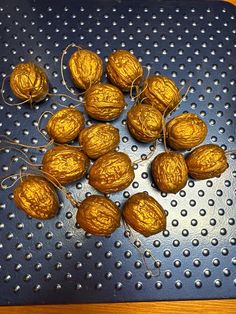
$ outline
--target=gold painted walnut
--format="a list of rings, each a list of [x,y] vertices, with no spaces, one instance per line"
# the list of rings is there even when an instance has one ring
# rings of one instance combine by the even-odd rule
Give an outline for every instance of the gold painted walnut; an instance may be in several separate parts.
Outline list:
[[[130,132],[133,137],[138,140],[142,142],[152,142],[159,138],[161,134],[162,130],[162,114],[155,108],[149,105],[139,103],[135,105],[128,111],[127,118],[127,125]]]
[[[69,142],[73,140],[77,137],[84,126],[84,118],[82,113],[78,110],[74,108],[70,108],[68,107],[57,111],[49,120],[46,127],[47,133],[49,134],[50,138],[54,139],[55,142],[63,144]]]
[[[82,130],[79,136],[79,141],[81,146],[83,150],[89,158],[96,159],[101,156],[109,152],[114,150],[119,145],[120,139],[119,130],[110,124],[100,123],[102,124],[95,124],[89,127]]]
[[[143,91],[141,97],[146,101],[144,102],[153,106],[161,112],[166,114],[174,109],[179,103],[181,99],[179,91],[173,80],[168,77],[159,75],[157,76],[150,76],[145,80],[144,85]]]
[[[128,199],[124,205],[123,211],[123,215],[125,220],[133,229],[147,237],[155,234],[165,230],[166,228],[166,215],[164,210],[162,207],[154,198],[143,192],[132,195],[129,199]]]
[[[75,181],[80,179],[86,172],[89,165],[89,160],[87,156],[81,151],[81,149],[74,146],[69,146],[61,145],[53,148],[47,151],[44,156],[42,162],[43,166],[42,169],[51,181],[54,177],[60,184],[67,184]]]
[[[14,201],[17,207],[22,210],[28,215],[34,218],[39,219],[49,219],[53,217],[57,214],[59,207],[59,203],[58,198],[53,185],[44,178],[40,176],[33,176],[29,175],[22,178],[22,180],[17,186],[14,191]]]
[[[110,84],[104,83],[98,83],[86,91],[85,96],[85,102],[84,106],[86,111],[88,115],[97,120],[104,121],[109,121],[118,118],[124,109],[125,105],[125,101],[123,93],[116,87]]]
[[[227,159],[224,150],[219,146],[215,144],[207,144],[196,148],[190,154],[186,159],[186,163],[188,168],[189,175],[195,179],[199,179],[199,180],[212,178],[217,176],[221,174],[228,168]]]
[[[112,83],[117,86],[123,91],[128,91],[134,86],[138,86],[142,79],[143,73],[143,69],[137,58],[128,51],[126,50],[118,50],[112,53],[109,57],[106,69],[108,78]]]
[[[165,152],[156,156],[152,163],[152,175],[155,182],[160,191],[168,193],[176,193],[180,190],[186,185],[188,178],[188,171],[186,163],[184,158],[181,154],[174,152]]]
[[[115,231],[120,225],[120,221],[121,215],[118,207],[110,200],[103,196],[97,195],[91,195],[81,202],[80,207],[79,205],[76,218],[77,222],[85,231],[94,235],[103,236],[109,235]]]
[[[190,149],[201,144],[204,140],[207,134],[207,127],[206,123],[195,114],[191,113],[184,113],[175,117],[167,123],[166,128],[167,143],[172,149],[179,150]]]
[[[22,100],[29,100],[30,103],[35,102],[39,102],[43,100],[47,95],[49,90],[49,86],[47,77],[45,72],[42,68],[35,64],[31,62],[17,64],[10,76],[10,86],[13,93],[16,97]]]
[[[79,49],[71,55],[69,62],[69,70],[73,81],[76,86],[82,90],[86,90],[101,80],[102,75],[103,71],[103,63],[101,58],[95,53],[89,50],[83,49]]]
[[[123,190],[129,186],[133,180],[135,175],[134,172],[131,160],[127,154],[120,152],[109,152],[96,160],[90,169],[89,176],[89,184],[99,191],[103,193],[112,193]]]

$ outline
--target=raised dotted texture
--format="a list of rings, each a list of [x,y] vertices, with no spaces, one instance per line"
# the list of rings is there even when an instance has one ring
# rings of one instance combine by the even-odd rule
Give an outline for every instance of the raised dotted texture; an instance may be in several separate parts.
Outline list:
[[[28,217],[13,205],[13,190],[1,191],[0,208],[0,304],[63,303],[177,299],[236,298],[236,270],[235,197],[233,191],[236,183],[235,156],[228,156],[229,168],[220,178],[202,181],[189,180],[185,188],[175,195],[160,192],[155,188],[150,173],[150,162],[145,162],[135,167],[135,179],[132,185],[124,191],[108,196],[121,208],[125,200],[136,192],[147,191],[161,203],[167,213],[167,230],[160,234],[147,238],[134,233],[141,250],[150,249],[158,261],[154,263],[147,250],[145,255],[148,268],[138,252],[129,242],[128,233],[121,227],[110,237],[96,237],[84,232],[75,222],[76,211],[60,194],[60,214],[49,221],[39,221]],[[208,126],[209,132],[204,143],[215,143],[227,150],[235,149],[235,109],[236,95],[235,91],[236,47],[235,8],[228,3],[209,1],[130,1],[61,1],[56,4],[52,1],[10,1],[2,0],[0,6],[0,31],[1,79],[11,72],[17,63],[29,60],[36,62],[46,70],[50,83],[50,92],[66,93],[66,89],[61,85],[60,58],[63,48],[72,42],[96,52],[105,60],[114,49],[128,49],[136,55],[143,65],[148,67],[152,74],[162,74],[171,77],[180,88],[191,83],[190,91],[186,99],[172,116],[187,111],[199,114]],[[59,109],[58,103],[66,105],[72,104],[70,100],[54,97],[36,105],[34,109],[25,104],[17,107],[9,107],[0,102],[0,133],[32,145],[41,145],[45,143],[36,130],[37,121],[41,113],[46,110],[55,111]],[[132,160],[144,159],[153,147],[151,144],[142,144],[132,139],[127,130],[126,121],[127,111],[133,103],[126,94],[127,108],[113,124],[120,129],[121,137],[120,150],[128,153]],[[27,170],[27,166],[17,156],[19,152],[7,150],[1,154],[1,175],[7,175],[11,159],[10,172]],[[72,193],[82,198],[95,192],[85,178],[70,187]],[[40,163],[42,152],[24,149],[31,157],[31,162]],[[72,50],[65,57],[65,78],[74,89],[66,65]],[[157,153],[164,150],[160,139],[157,146]],[[6,98],[15,101],[6,86]],[[86,126],[94,121],[86,116]],[[160,276],[153,277],[151,271],[157,275],[160,266]],[[41,122],[44,127],[48,117]]]

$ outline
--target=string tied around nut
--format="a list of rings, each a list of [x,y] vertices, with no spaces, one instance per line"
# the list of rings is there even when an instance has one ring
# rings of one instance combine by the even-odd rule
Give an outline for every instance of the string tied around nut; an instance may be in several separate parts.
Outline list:
[[[25,144],[18,142],[17,142],[5,135],[0,134],[0,140],[2,137],[3,141],[2,140],[0,141],[14,146],[17,146],[25,148],[29,148],[33,149],[40,150],[47,148],[54,144],[54,140],[53,139],[48,142],[47,144],[43,145],[36,146]],[[40,133],[42,134],[41,131]],[[45,137],[44,134],[43,136]]]
[[[83,117],[82,113],[78,111],[78,115],[74,115],[74,111],[70,111],[76,108],[72,106],[68,108],[59,110],[54,113],[47,110],[41,113],[40,117],[38,119],[36,126],[37,130],[40,134],[47,141],[52,141],[55,145],[59,145],[71,142],[77,138],[83,127]],[[46,130],[41,128],[41,124],[43,119],[48,117],[48,115],[52,115],[52,121],[49,120],[47,123]],[[62,136],[61,130],[67,128],[67,131],[64,138],[64,133]],[[63,115],[61,118],[60,114],[63,110]],[[74,131],[74,126],[76,124],[76,131]],[[71,118],[71,114],[73,114],[73,118]]]
[[[164,148],[166,152],[169,152],[166,141],[166,134],[165,121],[166,117],[172,113],[179,105],[182,101],[187,95],[190,89],[191,85],[188,85],[187,89],[184,95],[175,107],[166,115],[171,104],[170,104],[167,106],[162,114],[162,121],[161,119],[162,126],[163,140]],[[153,143],[153,150],[145,157],[147,158],[140,158],[134,161],[133,164],[138,164],[148,160],[152,157],[157,147],[157,141],[156,139]],[[144,126],[145,120],[141,120],[139,116],[139,120],[141,124],[143,130],[144,130]],[[183,88],[179,90],[181,91],[184,87],[181,87]],[[145,132],[148,131],[147,129]],[[146,87],[147,89],[147,86]]]
[[[81,203],[82,202],[80,202],[76,200],[75,199],[70,192],[67,191],[65,195],[68,200],[69,200],[73,207],[78,209]]]
[[[132,165],[136,165],[144,162],[145,161],[150,160],[151,156],[152,157],[156,150],[157,145],[157,141],[155,141],[152,143],[153,149],[144,157],[146,158],[139,158],[133,161],[132,164]]]
[[[165,152],[169,152],[169,150],[167,146],[166,139],[166,132],[165,121],[168,116],[175,110],[186,97],[190,90],[191,86],[191,80],[187,86],[187,89],[183,96],[182,96],[180,100],[176,105],[169,113],[168,110],[170,106],[170,104],[167,106],[162,114],[162,125],[163,141]],[[181,91],[185,86],[185,85],[179,90],[179,94]],[[168,115],[167,113],[168,111]]]
[[[26,103],[30,101],[30,98],[18,103],[13,104],[13,103],[8,102],[5,98],[4,94],[5,88],[5,84],[6,80],[11,76],[9,75],[8,75],[4,77],[2,81],[1,90],[1,96],[3,100],[3,102],[9,106],[15,107],[13,106],[19,106]]]
[[[48,93],[47,95],[52,97],[56,96],[57,97],[64,97],[74,101],[77,102],[77,105],[73,105],[74,108],[76,108],[85,102],[82,100],[77,99],[73,97],[72,97],[69,95],[62,93]],[[61,103],[57,103],[58,106],[66,108],[67,106],[68,108],[68,106],[60,104]],[[80,96],[79,93],[78,96]]]
[[[31,166],[30,172],[24,172],[20,171],[19,173],[11,174],[2,178],[1,177],[0,186],[3,189],[8,189],[12,187],[20,180],[22,181],[22,177],[30,175],[32,176],[34,175],[38,175],[42,176],[51,183],[52,183],[54,187],[58,189],[69,201],[73,207],[78,208],[80,204],[80,202],[76,200],[73,196],[71,192],[64,187],[55,177],[47,172],[46,172],[41,169],[38,168],[42,166],[42,164],[34,164],[30,162],[28,155],[19,149],[14,147],[1,147],[0,150],[1,151],[8,149],[10,150],[12,149],[23,154],[24,156],[25,157],[19,156],[16,157],[24,161],[27,165]],[[7,180],[13,180],[13,181],[10,185],[6,185]],[[9,166],[8,167],[12,166],[12,161]]]
[[[15,147],[9,147],[11,146],[7,147],[7,146],[5,147],[0,147],[0,151],[7,150],[14,150],[21,153],[24,157],[18,155],[17,158],[18,159],[22,160],[23,162],[32,167],[40,167],[43,165],[41,164],[36,164],[31,162],[27,154],[21,150]],[[12,166],[13,162],[13,161],[12,159],[8,165],[8,169]]]
[[[54,138],[50,138],[48,134],[45,132],[44,134],[44,131],[41,127],[42,120],[46,114],[54,115],[54,113],[50,111],[44,111],[40,116],[36,124],[36,128],[39,133],[47,142],[46,144],[38,145],[31,145],[23,143],[16,141],[5,135],[1,135],[0,133],[0,141],[14,146],[18,146],[20,147],[34,149],[38,150],[47,149],[47,148],[52,146],[53,145],[66,145],[66,143],[60,143],[56,142]],[[82,146],[80,145],[75,147],[80,148],[82,149]]]
[[[83,49],[82,48],[82,47],[73,43],[70,44],[65,47],[67,48],[64,48],[61,56],[60,65],[61,76],[62,78],[62,83],[69,92],[74,95],[78,97],[84,95],[85,92],[80,93],[76,93],[70,89],[65,79],[64,72],[64,58],[67,53],[67,51],[71,48]],[[91,82],[90,85],[91,87]]]
[[[140,86],[142,86],[142,82],[146,80],[149,77],[150,73],[150,68],[146,66],[141,66],[145,69],[147,69],[147,74],[144,79],[144,77],[143,74],[138,75],[132,82],[130,90],[130,96],[131,100],[139,101],[139,99],[140,95],[144,92],[147,87],[147,85],[143,86],[145,87],[140,90]],[[140,77],[141,79],[141,81],[139,85],[135,85],[135,83]],[[133,92],[134,86],[136,89],[136,94],[137,95],[133,96]]]
[[[1,181],[0,180],[0,185],[2,189],[8,189],[14,186],[18,180],[21,180],[22,182],[22,177],[25,176],[25,172],[24,174],[20,169],[20,172],[3,177]],[[43,165],[41,164],[35,164],[30,161],[29,157],[26,153],[19,149],[18,148],[9,146],[10,147],[5,146],[7,147],[0,147],[0,152],[2,151],[9,150],[13,150],[18,152],[22,154],[24,157],[18,155],[17,158],[18,159],[22,160],[25,164],[29,165],[32,169],[39,168]],[[15,177],[15,179],[11,185],[5,185],[5,182],[10,179],[14,179]],[[11,161],[8,165],[8,169],[12,166],[13,162],[13,160],[11,160]]]
[[[5,104],[12,107],[19,106],[26,103],[30,103],[31,106],[33,103],[32,91],[30,92],[29,93],[29,97],[22,101],[17,103],[12,103],[7,101],[4,95],[5,91],[5,88],[6,80],[10,78],[11,75],[8,75],[3,78],[1,86],[1,96]],[[45,99],[46,97],[46,96],[55,97],[64,97],[74,101],[78,104],[74,105],[75,108],[79,106],[83,103],[83,101],[66,94],[62,93],[50,93],[48,92],[45,94]],[[33,83],[28,73],[26,72],[24,72],[15,76],[23,76],[27,77],[28,80],[33,87],[34,85],[34,81]],[[36,91],[40,89],[40,85],[39,87],[35,87]],[[61,104],[59,104],[57,105],[64,107],[68,107]],[[20,86],[21,85],[21,81],[19,81]],[[21,88],[23,88],[22,85]]]
[[[151,277],[156,277],[160,276],[160,264],[159,260],[155,257],[150,249],[146,248],[143,249],[141,248],[142,244],[141,240],[135,237],[134,236],[129,225],[125,222],[124,218],[122,218],[122,222],[125,232],[125,234],[129,241],[134,247],[140,255],[143,262],[147,271],[150,273]],[[149,258],[151,258],[154,263],[155,267],[155,271],[149,266],[147,260]],[[157,273],[156,271],[157,268]]]
[[[225,152],[225,155],[235,155],[236,153],[236,149],[231,149],[233,150],[229,150]]]
[[[19,173],[12,174],[0,179],[2,180],[0,182],[0,187],[4,190],[12,188],[20,179],[22,182],[22,178],[28,176],[32,176],[39,175],[43,177],[47,180],[57,189],[68,199],[72,206],[76,208],[79,208],[80,204],[80,202],[76,200],[68,190],[57,181],[57,179],[48,173],[41,170],[35,171],[36,170],[31,170],[31,172],[27,172],[23,173],[21,170]],[[4,183],[9,179],[13,181],[10,185],[8,185]]]
[[[43,119],[45,115],[48,114],[52,115],[54,114],[50,111],[44,111],[40,116],[37,122],[36,129],[37,127],[37,130],[41,135],[42,136],[47,140],[49,140],[49,138],[44,134],[42,129],[40,128],[42,120],[42,117]],[[52,141],[54,142],[53,138]]]
[[[22,153],[24,152],[14,146],[33,149],[40,150],[46,149],[49,147],[53,145],[58,146],[62,145],[63,146],[76,148],[81,150],[82,152],[83,150],[83,146],[81,145],[72,145],[65,143],[62,144],[60,143],[55,142],[54,139],[50,139],[50,141],[44,145],[35,146],[17,142],[5,135],[2,135],[0,134],[0,141],[5,143],[7,144],[14,145],[12,146],[6,147],[8,146],[0,147],[0,151],[8,148],[9,149],[14,149]],[[40,134],[47,140],[49,139],[43,134],[43,133],[41,129],[37,128]],[[38,165],[28,162],[25,159],[24,161],[33,166],[42,166],[42,164],[36,164]],[[22,159],[24,158],[17,156]],[[3,142],[1,139],[1,138],[3,138]],[[28,157],[26,154],[25,157]]]

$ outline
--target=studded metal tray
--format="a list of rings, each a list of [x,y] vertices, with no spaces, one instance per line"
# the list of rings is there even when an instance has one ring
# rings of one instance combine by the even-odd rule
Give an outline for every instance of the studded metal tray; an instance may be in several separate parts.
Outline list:
[[[154,265],[148,254],[145,259],[150,268],[160,267],[160,276],[151,276],[141,256],[126,236],[121,226],[111,237],[97,237],[87,234],[75,225],[75,210],[60,194],[61,206],[59,216],[49,221],[39,221],[28,217],[16,208],[13,201],[12,189],[1,191],[0,203],[0,304],[28,304],[133,301],[220,298],[236,298],[236,245],[235,223],[236,205],[234,192],[236,172],[235,155],[230,155],[229,168],[220,178],[202,181],[189,180],[187,186],[176,195],[161,193],[154,187],[150,174],[150,160],[143,163],[135,170],[135,179],[132,185],[124,191],[108,196],[121,207],[129,196],[139,191],[147,191],[163,205],[168,215],[167,230],[161,234],[147,238],[134,233],[142,242],[142,249],[149,248],[160,262]],[[1,78],[8,74],[17,63],[32,60],[45,68],[51,84],[50,91],[66,93],[60,77],[60,57],[63,49],[72,42],[95,51],[105,59],[114,49],[121,48],[134,52],[144,66],[148,66],[152,74],[162,74],[172,77],[180,88],[191,81],[191,90],[174,115],[186,111],[198,113],[210,128],[205,143],[217,143],[227,150],[235,149],[235,129],[236,37],[235,8],[228,3],[211,1],[158,1],[154,0],[138,1],[126,0],[66,1],[0,0],[0,32]],[[72,102],[64,97],[60,99],[50,98],[33,108],[25,104],[17,107],[10,107],[0,102],[0,133],[29,144],[45,144],[36,130],[36,122],[41,113],[49,109],[55,111],[59,108],[58,103],[68,105]],[[153,146],[137,143],[128,133],[125,122],[127,110],[133,103],[127,94],[127,108],[120,118],[113,124],[120,128],[122,139],[119,149],[128,153],[133,160],[148,153]],[[17,151],[1,152],[1,176],[26,169],[24,163],[16,158]],[[95,192],[84,179],[69,188],[78,199]],[[29,150],[32,161],[40,162],[43,153]],[[159,141],[156,154],[164,149]],[[8,165],[12,158],[13,163],[9,170]],[[69,76],[66,71],[66,78],[71,85]]]

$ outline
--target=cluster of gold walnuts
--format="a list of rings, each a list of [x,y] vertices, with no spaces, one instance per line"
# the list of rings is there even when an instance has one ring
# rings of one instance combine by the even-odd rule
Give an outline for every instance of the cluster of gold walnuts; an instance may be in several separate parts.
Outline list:
[[[85,49],[78,49],[69,59],[69,70],[73,81],[76,87],[84,91],[84,108],[86,113],[95,120],[103,122],[84,128],[84,114],[74,107],[67,107],[57,111],[47,122],[46,130],[48,135],[54,142],[53,148],[47,150],[42,159],[42,172],[45,176],[31,175],[24,176],[22,180],[14,190],[14,200],[17,206],[33,217],[40,219],[48,219],[56,215],[59,207],[58,200],[53,184],[64,186],[78,180],[88,172],[90,185],[103,194],[118,192],[128,187],[135,178],[134,164],[127,154],[116,150],[120,140],[119,130],[107,122],[118,118],[125,108],[125,100],[123,92],[136,88],[138,95],[135,103],[127,114],[127,126],[130,133],[137,141],[146,142],[153,142],[162,137],[169,147],[166,151],[156,156],[152,163],[152,176],[159,190],[168,193],[176,193],[185,186],[189,175],[196,179],[205,179],[217,176],[226,170],[227,162],[225,154],[222,148],[216,145],[210,144],[199,146],[204,140],[207,134],[207,125],[194,113],[183,113],[173,118],[166,125],[164,118],[179,105],[181,98],[180,91],[170,78],[163,76],[150,76],[144,79],[143,69],[137,58],[127,50],[117,50],[110,55],[106,67],[106,71],[109,83],[102,83],[103,67],[103,60],[95,53]],[[76,219],[80,226],[86,231],[95,235],[107,235],[112,233],[120,224],[121,215],[131,227],[145,236],[149,236],[166,229],[166,216],[163,208],[155,199],[144,192],[140,192],[131,196],[124,205],[122,211],[109,199],[102,195],[92,195],[88,197],[79,204]],[[45,73],[39,66],[30,62],[17,65],[10,76],[10,86],[15,96],[24,101],[35,102],[41,101],[47,96],[49,89],[48,80]],[[198,145],[186,158],[178,151],[191,149]],[[78,139],[79,146],[68,144]],[[89,169],[90,159],[94,162]]]

